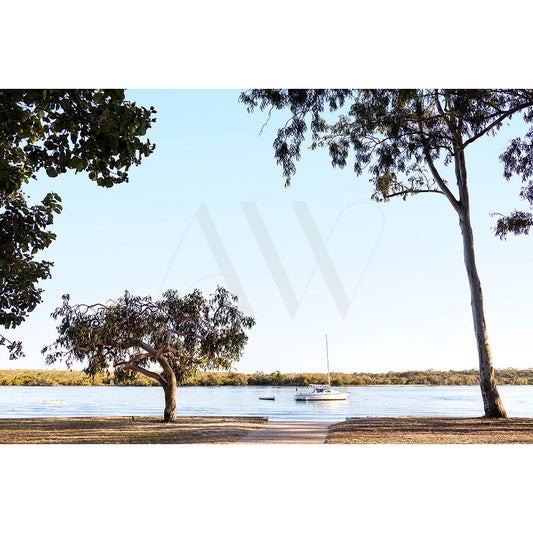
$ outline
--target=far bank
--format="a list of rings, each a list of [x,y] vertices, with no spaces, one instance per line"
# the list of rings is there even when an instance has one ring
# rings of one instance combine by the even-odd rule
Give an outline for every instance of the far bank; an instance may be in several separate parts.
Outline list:
[[[414,386],[470,386],[479,385],[479,373],[478,369],[441,371],[430,370],[378,373],[349,373],[331,372],[331,384],[336,387],[379,386],[405,385]],[[113,372],[92,377],[80,371],[39,369],[33,370],[0,370],[0,386],[160,386],[157,382],[141,375],[125,383],[115,383]],[[267,374],[259,371],[252,374],[233,372],[200,372],[185,381],[181,386],[285,386],[304,387],[311,383],[327,383],[327,373],[282,373],[278,371]],[[495,370],[497,385],[533,385],[533,369],[517,369],[509,368]]]

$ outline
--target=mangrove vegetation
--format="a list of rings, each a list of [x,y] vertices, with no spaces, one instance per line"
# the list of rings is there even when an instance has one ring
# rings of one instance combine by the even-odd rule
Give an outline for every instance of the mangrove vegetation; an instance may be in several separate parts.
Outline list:
[[[429,386],[465,386],[479,385],[479,373],[477,369],[441,371],[429,369],[430,370],[380,373],[331,373],[331,384],[336,387],[353,386],[422,385]],[[158,382],[146,376],[139,374],[119,383],[113,372],[90,376],[84,372],[72,370],[22,370],[0,370],[0,386],[159,386]],[[180,386],[287,386],[302,387],[312,383],[327,383],[327,375],[322,373],[282,373],[278,371],[267,374],[259,371],[252,374],[232,372],[197,372],[185,380]],[[533,368],[527,369],[495,369],[497,385],[533,385]]]

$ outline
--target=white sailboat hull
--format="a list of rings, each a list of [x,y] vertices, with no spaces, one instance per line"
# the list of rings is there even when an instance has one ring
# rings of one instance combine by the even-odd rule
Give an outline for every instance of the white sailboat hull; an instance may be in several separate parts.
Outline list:
[[[317,391],[314,387],[312,390],[307,389],[301,392],[297,392],[294,397],[295,400],[300,401],[324,401],[343,400],[347,400],[350,392],[345,392],[337,391],[333,389],[326,389]]]
[[[305,390],[297,393],[293,398],[297,401],[324,401],[343,400],[347,400],[350,392],[343,392],[335,389],[331,389],[330,383],[329,355],[328,351],[327,334],[326,337],[326,351],[328,383],[328,385],[318,384],[309,384]]]

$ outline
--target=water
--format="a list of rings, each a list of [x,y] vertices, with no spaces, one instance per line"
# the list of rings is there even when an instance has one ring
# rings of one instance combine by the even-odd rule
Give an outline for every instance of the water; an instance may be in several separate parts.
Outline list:
[[[386,416],[446,416],[475,417],[484,416],[480,390],[478,386],[444,387],[406,386],[360,387],[344,387],[351,392],[349,401],[315,402],[298,402],[294,400],[295,387],[227,387],[184,387],[177,390],[178,415],[189,416],[268,416],[271,421],[289,421],[293,420],[334,422],[343,420],[347,417]],[[162,416],[164,405],[163,392],[161,387],[0,387],[0,418],[91,416]],[[508,415],[514,417],[533,417],[533,386],[499,386],[499,391]],[[63,405],[44,405],[43,400],[64,401]],[[259,396],[275,396],[275,401],[259,400]]]

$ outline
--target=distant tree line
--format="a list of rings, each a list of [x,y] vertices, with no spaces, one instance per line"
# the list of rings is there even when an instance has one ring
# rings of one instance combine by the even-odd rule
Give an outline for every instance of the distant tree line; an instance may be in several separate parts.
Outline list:
[[[115,385],[114,374],[111,372],[90,376],[81,371],[57,370],[25,370],[0,370],[0,386],[102,386]],[[123,385],[142,386],[151,386],[153,381],[146,377],[141,376]],[[159,385],[154,381],[153,385]]]
[[[336,387],[351,386],[421,385],[432,386],[450,386],[479,385],[479,371],[475,369],[456,371],[439,371],[431,370],[379,373],[331,373],[331,384]],[[40,370],[0,370],[0,386],[108,386],[112,385],[127,386],[159,386],[158,382],[140,374],[123,383],[115,383],[113,372],[90,376],[80,371]],[[286,386],[303,387],[312,383],[327,383],[327,375],[322,373],[282,373],[278,371],[267,374],[258,371],[252,374],[229,372],[198,372],[188,379],[182,386]],[[527,369],[506,368],[495,371],[497,385],[533,385],[533,368]]]

